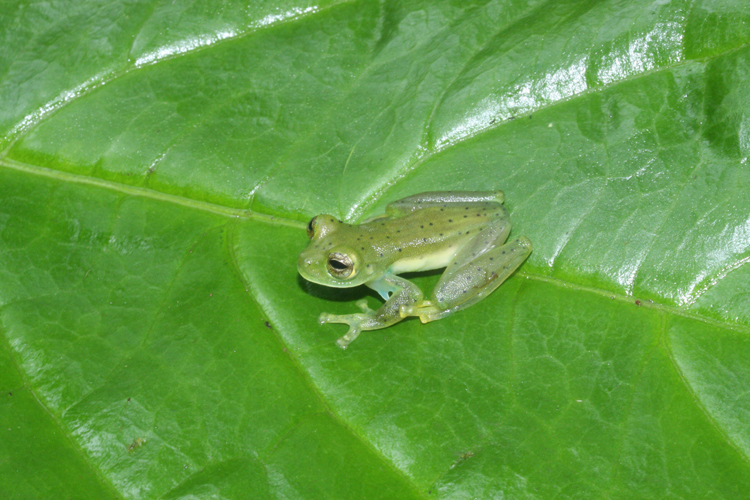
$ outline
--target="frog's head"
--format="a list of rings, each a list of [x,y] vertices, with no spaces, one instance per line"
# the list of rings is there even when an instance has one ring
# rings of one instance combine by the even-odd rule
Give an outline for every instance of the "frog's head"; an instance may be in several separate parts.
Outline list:
[[[358,286],[369,279],[362,270],[362,255],[347,243],[346,228],[349,226],[331,215],[323,214],[315,217],[308,223],[307,232],[310,239],[309,245],[300,255],[298,259],[298,272],[307,280],[326,286],[342,288]]]

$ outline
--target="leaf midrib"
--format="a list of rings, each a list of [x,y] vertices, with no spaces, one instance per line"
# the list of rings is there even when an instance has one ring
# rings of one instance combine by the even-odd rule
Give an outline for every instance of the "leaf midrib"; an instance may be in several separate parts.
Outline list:
[[[304,230],[305,223],[292,219],[267,214],[247,209],[240,209],[166,193],[152,189],[129,185],[98,178],[28,164],[5,158],[0,160],[0,167],[18,171],[55,180],[96,187],[132,196],[170,203],[232,219],[250,219],[276,226],[284,226]],[[617,301],[630,303],[637,307],[655,309],[665,313],[704,323],[704,324],[750,335],[750,325],[725,322],[698,314],[672,305],[660,303],[647,299],[639,299],[631,294],[613,291],[598,287],[590,286],[532,272],[519,271],[515,273],[516,276],[556,285],[566,289],[591,293]]]
[[[188,208],[211,213],[223,217],[252,219],[275,225],[293,227],[303,229],[305,224],[295,220],[284,218],[244,209],[233,208],[213,203],[193,199],[178,195],[169,194],[153,189],[129,185],[89,176],[67,172],[29,164],[6,158],[0,158],[0,168],[5,168],[51,179],[75,184],[92,186],[132,196],[170,203]]]

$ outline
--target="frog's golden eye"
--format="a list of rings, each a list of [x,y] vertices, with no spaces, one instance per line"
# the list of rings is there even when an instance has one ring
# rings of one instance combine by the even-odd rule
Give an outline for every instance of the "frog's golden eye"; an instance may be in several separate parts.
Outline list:
[[[352,260],[348,255],[337,252],[333,252],[328,256],[327,265],[328,272],[334,277],[342,279],[347,279],[353,275],[355,266]]]
[[[315,222],[317,218],[317,216],[312,218],[309,222],[307,226],[307,234],[310,240],[311,239],[312,239],[314,235],[314,230]]]

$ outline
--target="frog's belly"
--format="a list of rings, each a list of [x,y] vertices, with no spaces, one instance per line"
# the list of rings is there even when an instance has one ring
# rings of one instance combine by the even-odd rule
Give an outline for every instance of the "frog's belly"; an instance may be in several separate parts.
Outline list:
[[[455,256],[458,249],[455,245],[451,248],[447,248],[443,250],[434,252],[426,256],[412,257],[402,259],[395,262],[390,268],[390,272],[397,275],[402,273],[423,271],[444,268],[452,261]]]

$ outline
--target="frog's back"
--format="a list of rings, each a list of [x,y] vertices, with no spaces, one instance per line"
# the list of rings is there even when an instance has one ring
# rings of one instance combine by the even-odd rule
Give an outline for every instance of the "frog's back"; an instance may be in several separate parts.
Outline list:
[[[446,266],[451,260],[456,252],[492,221],[507,219],[507,212],[502,204],[495,202],[480,202],[460,205],[448,204],[426,207],[393,219],[378,219],[359,226],[361,242],[371,242],[372,258],[385,259],[394,274],[405,272],[438,269]]]

